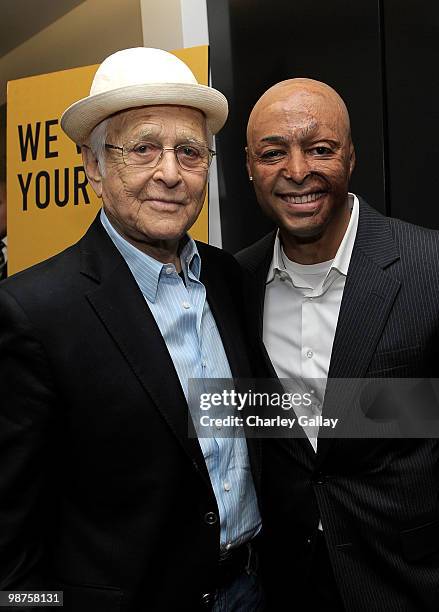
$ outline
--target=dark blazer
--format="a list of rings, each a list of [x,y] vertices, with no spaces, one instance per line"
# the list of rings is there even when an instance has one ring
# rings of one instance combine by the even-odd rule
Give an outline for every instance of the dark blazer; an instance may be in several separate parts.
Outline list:
[[[318,523],[321,518],[330,559],[338,586],[348,612],[406,612],[437,611],[439,607],[439,444],[437,439],[337,439],[321,438],[316,455],[306,439],[264,441],[262,457],[261,504],[268,551],[267,558],[276,611],[302,609],[297,602],[306,597],[301,588],[308,576]],[[374,377],[439,377],[439,233],[383,216],[360,200],[359,226],[347,277],[331,356],[328,386],[332,379]],[[266,275],[272,258],[274,234],[270,234],[237,256],[252,280],[256,292],[253,325],[261,335]],[[350,405],[329,404],[324,401],[323,417],[343,417]]]
[[[65,610],[77,612],[117,612],[197,610],[201,596],[215,583],[220,533],[218,508],[198,440],[188,436],[187,404],[166,345],[130,270],[97,219],[81,241],[59,255],[3,282],[0,286],[0,520],[0,590],[53,586],[64,590]],[[201,277],[234,377],[249,377],[251,373],[243,331],[241,285],[241,271],[233,257],[209,245],[198,244],[202,265]]]

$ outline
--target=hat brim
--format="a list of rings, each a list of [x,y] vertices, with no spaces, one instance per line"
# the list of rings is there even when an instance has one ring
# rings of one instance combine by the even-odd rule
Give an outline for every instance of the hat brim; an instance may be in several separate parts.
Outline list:
[[[223,126],[227,118],[228,112],[228,105],[227,100],[221,92],[205,85],[193,84],[158,83],[150,84],[133,85],[89,96],[76,102],[66,109],[61,118],[61,127],[72,140],[79,145],[84,144],[95,126],[106,118],[120,111],[135,107],[157,105],[175,105],[195,108],[203,112],[206,117],[208,127],[212,134],[216,134]]]

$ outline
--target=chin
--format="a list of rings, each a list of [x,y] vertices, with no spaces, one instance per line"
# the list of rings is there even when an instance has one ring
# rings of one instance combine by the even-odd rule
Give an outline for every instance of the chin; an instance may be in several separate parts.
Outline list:
[[[285,224],[283,227],[284,231],[288,234],[295,237],[305,239],[310,239],[310,240],[319,238],[324,230],[324,224],[312,225],[297,225]]]

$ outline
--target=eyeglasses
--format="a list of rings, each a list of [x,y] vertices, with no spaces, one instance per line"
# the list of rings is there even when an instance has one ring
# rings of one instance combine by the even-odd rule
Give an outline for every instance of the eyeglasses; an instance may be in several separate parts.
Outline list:
[[[161,160],[165,151],[173,151],[180,167],[186,171],[201,172],[206,171],[209,167],[214,156],[215,152],[204,146],[196,144],[183,144],[172,147],[163,147],[157,144],[141,140],[143,141],[130,141],[121,146],[106,143],[104,148],[111,149],[121,150],[124,163],[128,166],[136,166],[150,168],[155,168]]]

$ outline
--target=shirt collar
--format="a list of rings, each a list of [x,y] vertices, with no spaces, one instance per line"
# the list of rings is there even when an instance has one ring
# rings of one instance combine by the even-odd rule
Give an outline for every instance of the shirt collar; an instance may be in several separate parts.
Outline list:
[[[144,253],[130,243],[117,232],[108,219],[103,209],[101,208],[100,219],[104,228],[115,245],[125,260],[131,271],[142,292],[149,301],[155,302],[157,297],[158,286],[164,270],[170,264],[164,264]],[[192,238],[187,234],[180,240],[180,258],[182,269],[186,279],[191,278],[198,281],[200,277],[201,269],[201,261],[196,244]]]
[[[351,211],[350,220],[348,226],[327,275],[334,269],[345,276],[347,275],[358,226],[359,212],[359,201],[357,196],[352,193],[348,193],[348,205]],[[288,273],[283,263],[281,251],[282,247],[278,230],[276,234],[272,260],[267,277],[267,284],[273,280],[276,273]]]
[[[332,264],[331,269],[335,269],[345,276],[347,275],[353,248],[357,232],[359,215],[359,202],[358,198],[355,194],[349,193],[348,196],[348,202],[351,212],[350,220],[342,241],[340,244]]]

